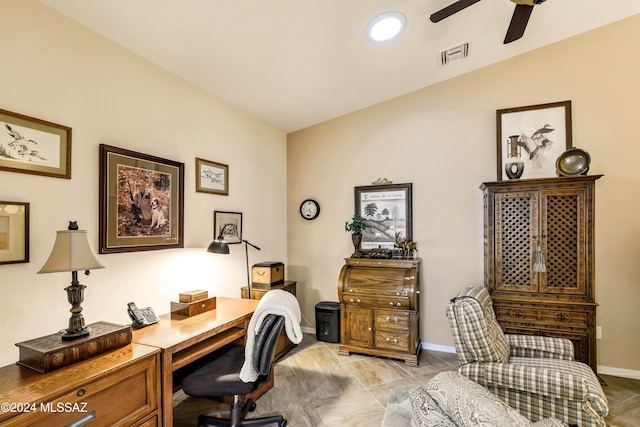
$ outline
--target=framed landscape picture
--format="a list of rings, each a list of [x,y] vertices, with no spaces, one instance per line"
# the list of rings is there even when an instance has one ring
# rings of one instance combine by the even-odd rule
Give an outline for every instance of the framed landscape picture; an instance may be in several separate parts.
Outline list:
[[[13,202],[0,201],[0,264],[24,263],[29,262],[29,203]]]
[[[100,149],[100,214],[99,253],[103,254],[112,253],[164,249],[184,247],[184,164],[162,158],[101,144]]]
[[[497,180],[502,180],[524,178],[540,178],[557,176],[555,163],[557,158],[568,149],[572,147],[571,100],[561,102],[497,110]]]
[[[71,178],[71,128],[69,127],[0,109],[0,170],[69,179]]]
[[[405,184],[390,184],[354,187],[355,212],[364,218],[366,226],[361,245],[362,252],[366,253],[372,249],[388,249],[393,250],[397,232],[408,241],[412,240],[412,183]]]

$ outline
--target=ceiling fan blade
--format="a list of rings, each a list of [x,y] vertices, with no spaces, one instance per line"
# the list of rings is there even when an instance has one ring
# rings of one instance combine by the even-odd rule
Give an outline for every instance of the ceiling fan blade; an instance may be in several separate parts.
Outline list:
[[[468,7],[480,1],[481,0],[460,0],[436,12],[430,16],[430,20],[435,23],[440,21]]]
[[[517,4],[513,13],[511,21],[504,40],[504,45],[517,40],[522,37],[525,31],[526,27],[534,6],[522,4]]]

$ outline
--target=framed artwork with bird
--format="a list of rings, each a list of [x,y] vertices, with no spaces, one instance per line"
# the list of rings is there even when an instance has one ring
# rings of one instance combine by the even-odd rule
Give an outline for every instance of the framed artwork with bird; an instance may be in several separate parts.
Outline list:
[[[497,180],[502,180],[524,178],[542,178],[556,176],[556,159],[564,152],[572,146],[571,100],[552,103],[497,110]]]

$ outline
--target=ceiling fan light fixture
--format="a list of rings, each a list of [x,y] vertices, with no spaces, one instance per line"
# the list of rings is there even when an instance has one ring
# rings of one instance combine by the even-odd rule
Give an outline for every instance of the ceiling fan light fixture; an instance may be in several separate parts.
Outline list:
[[[400,34],[404,28],[406,23],[406,18],[402,13],[396,12],[387,12],[375,18],[367,27],[367,34],[370,39],[376,42],[382,42],[390,40],[394,38]]]

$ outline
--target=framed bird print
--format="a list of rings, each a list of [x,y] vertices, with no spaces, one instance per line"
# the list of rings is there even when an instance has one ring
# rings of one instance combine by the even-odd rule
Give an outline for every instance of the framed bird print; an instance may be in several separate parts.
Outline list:
[[[229,195],[229,166],[224,164],[198,158],[196,158],[196,191],[198,192],[223,195]]]
[[[46,121],[36,118],[0,109],[0,170],[23,173],[40,175],[58,178],[71,179],[71,139],[72,131],[70,127]]]
[[[555,160],[564,152],[572,146],[571,101],[560,102],[497,110],[497,180],[501,180],[551,177],[556,176]]]

